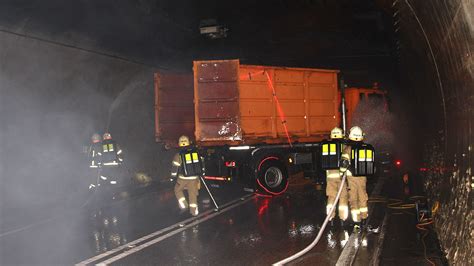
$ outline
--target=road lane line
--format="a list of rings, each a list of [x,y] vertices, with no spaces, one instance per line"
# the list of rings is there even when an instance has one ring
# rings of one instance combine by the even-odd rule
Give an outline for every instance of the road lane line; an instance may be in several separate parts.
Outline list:
[[[180,224],[181,225],[186,224],[207,215],[212,213],[216,213],[213,209],[211,209],[202,213],[196,217],[191,217],[185,220],[176,223],[165,228],[159,230],[128,243],[118,247],[85,260],[74,265],[79,266],[83,266],[113,255],[114,254],[120,252],[124,250],[129,250],[131,246],[144,242],[150,239],[158,236],[164,233],[172,230],[176,228],[181,228]],[[225,208],[248,197],[251,197],[247,200],[251,199],[253,194],[248,194],[225,204],[220,208]],[[225,209],[218,212],[217,213],[222,213],[227,209]]]
[[[93,257],[75,264],[75,265],[79,266],[80,265],[85,265],[89,264],[93,262],[114,254],[123,250],[125,250],[132,246],[141,242],[147,241],[149,239],[157,236],[163,233],[179,227],[180,224],[189,222],[194,220],[198,218],[196,217],[192,217],[174,224],[167,227],[163,229],[159,230],[128,243],[121,246],[115,248],[106,252]],[[207,211],[202,213],[201,215],[205,215],[213,212],[213,210],[209,210]]]
[[[359,234],[357,233],[352,233],[349,238],[337,262],[336,261],[336,266],[348,266],[352,265],[353,262],[357,253],[359,245]]]
[[[137,246],[122,253],[104,261],[97,264],[102,266],[104,265],[108,265],[123,258],[133,254],[141,250],[160,242],[172,236],[188,229],[194,226],[204,222],[226,212],[243,204],[247,202],[256,197],[255,195],[252,197],[250,197],[240,202],[222,210],[218,212],[214,212],[214,213],[201,219],[199,219],[179,229],[170,232],[164,235],[143,244],[139,246]]]
[[[380,265],[380,259],[381,253],[386,231],[386,229],[388,222],[389,214],[385,213],[385,216],[382,224],[381,231],[374,255],[371,260],[369,264],[369,265],[376,266]]]
[[[17,229],[13,229],[13,230],[5,232],[0,234],[0,238],[8,235],[23,231],[36,226],[44,224],[53,220],[60,217],[61,216],[56,216],[54,217],[53,217],[39,221],[35,223],[28,225],[25,226]]]
[[[33,223],[19,228],[9,230],[9,231],[4,232],[0,232],[0,238],[16,233],[18,233],[29,229],[46,223],[61,218],[63,218],[72,214],[74,214],[74,212],[70,210],[67,210],[63,213],[52,215],[50,215],[50,217]],[[104,205],[101,207],[109,207],[119,204],[117,203],[122,203],[123,201],[132,200],[132,199],[122,199],[113,202],[109,204]],[[84,208],[85,206],[91,198],[88,198],[85,203],[80,206],[80,209]],[[153,192],[152,194],[155,193],[159,193],[157,192]],[[133,200],[135,200],[138,198],[134,198]]]
[[[351,265],[354,261],[360,246],[360,239],[364,234],[364,232],[353,232],[350,237],[348,241],[344,247],[342,252],[336,263],[336,266],[346,266]],[[375,195],[379,195],[383,187],[383,185],[388,177],[384,176],[384,177],[380,178],[373,190],[371,196]],[[369,203],[369,214],[367,224],[368,224],[372,217],[373,212],[375,208],[375,203]]]

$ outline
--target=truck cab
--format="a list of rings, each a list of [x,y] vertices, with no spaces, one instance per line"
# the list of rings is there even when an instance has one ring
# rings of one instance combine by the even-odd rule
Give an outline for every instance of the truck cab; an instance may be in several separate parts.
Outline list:
[[[373,88],[361,87],[349,87],[345,89],[345,95],[347,122],[347,127],[350,128],[353,120],[355,111],[360,104],[364,102],[377,102],[383,104],[384,111],[389,112],[388,95],[387,91],[382,89],[378,87],[378,83],[374,83]],[[339,94],[339,101],[341,101],[340,92]]]

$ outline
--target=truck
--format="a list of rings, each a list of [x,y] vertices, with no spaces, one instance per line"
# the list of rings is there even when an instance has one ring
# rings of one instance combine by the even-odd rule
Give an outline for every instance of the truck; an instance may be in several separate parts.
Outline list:
[[[268,195],[280,195],[288,189],[290,174],[303,170],[305,176],[312,178],[320,178],[324,173],[321,169],[320,157],[321,151],[321,141],[327,138],[331,129],[341,124],[344,112],[340,111],[340,105],[344,94],[340,94],[339,70],[251,65],[243,65],[237,60],[208,60],[193,62],[193,75],[155,73],[155,140],[164,144],[166,148],[176,147],[177,138],[181,135],[190,136],[199,148],[205,164],[205,179],[217,182],[238,182],[243,185],[245,190]],[[364,95],[351,96],[346,113],[351,114],[360,99],[370,93],[385,94],[377,89],[360,90],[348,88],[349,94],[353,91]]]

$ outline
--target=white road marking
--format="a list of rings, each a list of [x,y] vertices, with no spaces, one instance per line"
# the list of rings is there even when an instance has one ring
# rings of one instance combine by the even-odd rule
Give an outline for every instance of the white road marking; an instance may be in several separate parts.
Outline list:
[[[386,228],[388,221],[389,216],[386,212],[381,228],[381,232],[379,238],[373,257],[372,257],[370,262],[369,265],[377,266],[380,265],[380,257],[385,236]]]
[[[213,210],[209,210],[203,213],[198,216],[189,218],[162,229],[138,239],[101,254],[75,264],[76,266],[89,264],[120,252],[126,251],[98,264],[99,265],[106,265],[127,256],[153,244],[157,243],[171,236],[187,229],[193,226],[208,220],[214,217],[238,206],[254,198],[256,196],[250,194],[237,199],[223,205],[218,213]],[[158,236],[169,231],[172,231],[162,236],[155,239]],[[227,208],[225,208],[237,202],[239,203]],[[151,241],[147,241],[153,238],[155,238]]]
[[[0,234],[0,238],[8,235],[20,232],[36,226],[39,225],[44,224],[53,220],[59,217],[60,216],[57,216],[53,217],[43,220],[40,221],[23,227],[6,232]]]
[[[352,233],[349,238],[337,262],[336,261],[336,266],[347,266],[352,265],[353,262],[355,258],[359,246],[358,241],[359,243],[359,233]]]
[[[360,238],[366,233],[362,232],[353,232],[349,238],[348,242],[344,247],[336,263],[336,266],[346,266],[351,265],[354,261],[360,246]],[[375,195],[379,195],[382,189],[383,185],[388,177],[385,176],[379,180],[371,194],[371,196]],[[375,203],[369,203],[369,212],[367,224],[370,220],[375,207]]]
[[[155,244],[174,235],[186,230],[189,228],[206,221],[225,212],[241,205],[247,202],[256,196],[249,198],[218,212],[216,212],[202,219],[199,219],[194,222],[187,225],[177,230],[168,233],[151,241],[145,243],[139,246],[133,248],[100,263],[97,265],[108,265],[112,263],[139,251]]]

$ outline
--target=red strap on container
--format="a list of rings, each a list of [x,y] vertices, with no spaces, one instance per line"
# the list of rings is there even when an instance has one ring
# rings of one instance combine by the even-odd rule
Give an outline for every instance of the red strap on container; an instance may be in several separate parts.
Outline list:
[[[280,104],[280,103],[276,94],[275,87],[274,89],[273,83],[270,76],[266,70],[265,73],[267,77],[269,86],[269,88],[271,91],[276,104],[277,109],[279,116],[280,119],[285,131],[289,145],[292,147],[292,144],[287,127],[286,122],[285,116]]]

